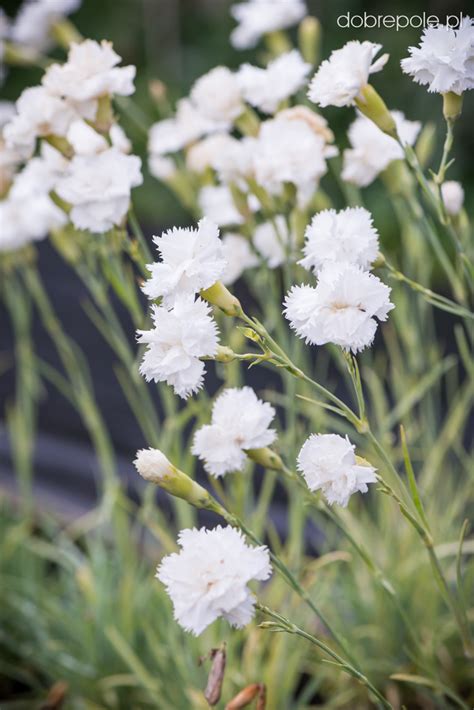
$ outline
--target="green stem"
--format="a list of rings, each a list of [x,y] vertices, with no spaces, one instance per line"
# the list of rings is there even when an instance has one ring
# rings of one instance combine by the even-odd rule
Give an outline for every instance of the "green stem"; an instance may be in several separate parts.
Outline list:
[[[357,679],[361,683],[377,698],[384,708],[393,710],[392,706],[370,681],[367,677],[345,660],[319,639],[305,631],[286,618],[275,612],[269,608],[257,602],[256,607],[260,612],[274,621],[275,625],[262,626],[265,628],[272,628],[281,630],[301,637],[307,640],[328,656],[346,673]]]

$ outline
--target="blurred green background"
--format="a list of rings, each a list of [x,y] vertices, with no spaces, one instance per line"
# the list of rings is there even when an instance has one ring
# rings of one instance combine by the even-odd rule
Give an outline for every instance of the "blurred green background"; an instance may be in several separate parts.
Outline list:
[[[146,157],[146,133],[144,129],[161,116],[150,97],[148,89],[150,80],[158,78],[165,82],[171,102],[186,94],[196,78],[217,64],[225,64],[236,69],[242,61],[254,61],[258,51],[239,52],[230,47],[229,36],[234,23],[229,12],[233,0],[83,0],[81,8],[71,18],[84,36],[99,39],[111,39],[124,62],[137,65],[137,99],[136,122],[123,122],[134,143],[134,150]],[[418,86],[401,72],[399,61],[407,54],[407,46],[418,43],[421,31],[410,27],[398,32],[394,29],[341,29],[337,23],[337,17],[348,12],[352,14],[419,15],[423,13],[435,14],[443,21],[447,14],[473,13],[472,2],[399,0],[395,3],[363,0],[307,0],[308,11],[320,19],[323,29],[321,54],[323,58],[350,39],[367,39],[381,43],[391,58],[383,73],[375,76],[373,83],[383,95],[388,106],[404,111],[408,118],[435,122],[438,129],[438,149],[440,153],[444,134],[440,97]],[[151,178],[137,191],[135,199],[142,217],[149,226],[173,224],[187,218],[179,205],[164,186]],[[473,157],[474,151],[474,91],[466,97],[463,115],[457,127],[456,161],[449,173],[450,179],[460,179],[465,185],[474,183]],[[3,98],[15,99],[23,87],[39,82],[39,70],[14,69],[2,90]],[[338,145],[342,148],[346,145],[344,130],[354,118],[353,110],[332,109],[323,110],[337,136]],[[2,5],[7,14],[13,17],[21,3],[16,0],[3,0]],[[369,187],[378,203],[378,186]],[[379,218],[383,218],[384,205],[380,204]],[[55,50],[54,54],[61,57],[61,50]],[[440,156],[434,155],[434,165]]]

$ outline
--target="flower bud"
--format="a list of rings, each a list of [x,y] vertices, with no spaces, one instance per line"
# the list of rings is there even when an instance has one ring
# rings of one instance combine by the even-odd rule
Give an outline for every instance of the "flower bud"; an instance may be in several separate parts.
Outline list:
[[[81,35],[73,24],[67,19],[64,18],[54,23],[51,28],[51,33],[58,44],[64,49],[68,49],[72,43],[80,43],[83,39]]]
[[[216,354],[212,359],[218,362],[227,363],[233,362],[236,358],[236,354],[230,347],[219,345]]]
[[[265,468],[275,470],[282,470],[284,467],[280,456],[268,447],[246,450],[247,456],[252,460]]]
[[[424,126],[416,143],[415,150],[417,157],[421,167],[426,167],[429,163],[434,151],[436,147],[436,127],[434,123],[430,122]]]
[[[463,206],[464,200],[464,191],[461,184],[456,181],[446,181],[441,186],[441,195],[447,213],[452,216],[457,216],[460,212]]]
[[[183,472],[173,465],[161,451],[157,449],[150,448],[138,450],[134,464],[138,472],[144,479],[157,485],[172,495],[183,499],[195,507],[211,510],[220,514],[221,508],[215,499],[205,489]]]
[[[377,125],[383,132],[398,140],[398,135],[396,125],[392,115],[383,100],[375,89],[369,83],[361,89],[360,95],[354,100],[360,111]]]
[[[210,303],[220,308],[226,315],[238,317],[243,313],[241,305],[238,299],[230,293],[230,292],[219,280],[211,287],[200,292],[201,297]]]
[[[462,109],[463,100],[463,96],[452,92],[448,92],[443,94],[443,114],[446,121],[450,121],[454,122],[461,115]]]
[[[257,114],[250,106],[246,106],[242,113],[238,117],[235,122],[236,126],[243,135],[253,137],[257,136],[260,130],[260,121]]]
[[[321,25],[318,19],[311,16],[307,16],[302,21],[299,27],[298,34],[300,52],[305,61],[313,65],[317,64],[319,58],[321,42]]]

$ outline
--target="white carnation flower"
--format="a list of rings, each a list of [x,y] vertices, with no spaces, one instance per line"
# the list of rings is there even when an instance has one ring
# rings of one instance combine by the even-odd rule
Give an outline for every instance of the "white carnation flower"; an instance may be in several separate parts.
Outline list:
[[[231,10],[232,15],[239,24],[233,31],[231,35],[231,44],[238,49],[247,49],[255,46],[262,35],[287,28],[299,22],[306,15],[306,8],[304,0],[249,0],[232,5]]]
[[[225,389],[216,399],[213,406],[211,424],[201,427],[194,436],[192,452],[204,461],[205,470],[214,476],[221,476],[229,472],[240,471],[244,466],[247,456],[245,451],[266,447],[276,439],[276,431],[268,428],[275,415],[275,410],[270,404],[259,399],[251,387]]]
[[[212,186],[214,185],[207,185],[200,190],[198,197],[198,203],[203,215],[207,217],[221,227],[231,225],[239,225],[244,223],[244,218],[235,205],[230,188],[226,185]]]
[[[313,434],[304,443],[298,455],[297,464],[298,469],[303,475],[310,491],[321,490],[329,505],[335,504],[346,507],[352,494],[359,492],[365,493],[369,490],[367,484],[376,482],[376,469],[368,465],[358,465],[354,448],[347,436],[343,437],[335,434]]]
[[[341,175],[343,179],[360,187],[368,186],[393,160],[400,160],[404,158],[404,151],[397,141],[379,129],[374,122],[360,114],[349,128],[348,135],[351,147],[345,150],[343,156],[343,169]],[[407,120],[402,112],[392,111],[391,114],[394,119],[400,139],[404,144],[413,146],[421,128],[420,122]]]
[[[230,128],[235,120],[242,113],[244,106],[237,77],[231,70],[223,66],[217,66],[201,77],[194,84],[190,94],[190,98],[199,113],[211,121],[221,122]]]
[[[8,123],[9,123],[16,113],[15,104],[10,101],[0,100],[0,130]]]
[[[474,89],[474,23],[470,17],[464,17],[460,26],[457,30],[444,25],[426,28],[423,33],[420,46],[409,48],[410,57],[401,61],[402,70],[413,77],[414,81],[422,85],[428,85],[428,91],[442,93],[453,92],[461,95],[465,90]]]
[[[67,221],[67,215],[51,200],[49,193],[53,188],[58,178],[66,168],[67,162],[60,153],[48,145],[43,145],[41,156],[30,160],[23,170],[16,175],[6,198],[0,202],[0,251],[8,251],[20,248],[31,242],[45,238],[51,231],[64,225]]]
[[[157,155],[149,155],[148,162],[148,168],[151,175],[157,179],[162,181],[166,181],[174,177],[177,171],[177,166],[173,159],[169,157],[155,154]]]
[[[54,24],[78,9],[82,0],[24,0],[12,26],[11,33],[11,38],[13,42],[41,51],[47,50],[52,43],[51,29]]]
[[[249,240],[239,234],[227,233],[222,240],[224,257],[227,263],[224,273],[221,279],[225,285],[230,285],[239,279],[245,270],[252,268],[258,265],[259,261],[257,257],[250,247]]]
[[[277,215],[274,220],[275,224],[271,222],[266,222],[257,226],[253,235],[253,242],[255,247],[265,260],[271,269],[277,268],[288,260],[288,243],[290,239],[290,235],[286,219],[281,215]],[[292,233],[291,238],[290,253],[294,245],[294,235]]]
[[[303,250],[305,257],[299,262],[307,269],[317,273],[328,264],[340,263],[344,262],[355,264],[367,270],[377,257],[379,249],[378,231],[373,227],[373,220],[369,211],[362,207],[349,207],[337,213],[334,209],[324,210],[315,215],[311,223],[307,228],[305,234],[305,244]]]
[[[257,138],[246,136],[239,140],[229,137],[225,150],[215,154],[213,161],[213,167],[218,174],[220,180],[224,183],[235,183],[244,190],[245,188],[245,179],[253,176],[254,167],[253,164],[253,156],[255,148],[257,144]]]
[[[159,121],[152,125],[149,131],[148,148],[150,155],[165,155],[177,152],[190,145],[203,136],[227,129],[227,123],[213,121],[201,115],[189,99],[183,99],[178,102],[176,116]]]
[[[152,306],[153,329],[148,331],[138,331],[138,342],[148,344],[139,370],[147,381],[164,382],[173,387],[176,394],[185,399],[202,388],[205,369],[200,357],[215,357],[218,345],[218,332],[216,324],[210,314],[211,308],[200,298],[194,301],[193,297],[181,295],[177,297],[173,308],[168,309],[164,306]]]
[[[151,275],[144,285],[142,290],[151,299],[163,298],[165,305],[172,305],[176,298],[183,294],[193,296],[197,293],[214,285],[222,276],[226,266],[222,242],[219,237],[219,231],[216,225],[207,218],[203,218],[198,224],[197,229],[187,228],[174,228],[165,232],[160,237],[154,237],[154,242],[161,258],[160,262],[147,265]]]
[[[138,157],[125,155],[115,148],[110,148],[100,153],[92,155],[76,155],[71,162],[66,174],[57,182],[56,191],[60,198],[72,206],[70,218],[76,228],[99,233],[107,231],[121,224],[129,208],[131,188],[142,184],[141,162]]]
[[[255,145],[253,157],[255,177],[259,184],[273,194],[279,194],[286,183],[293,183],[305,198],[317,187],[320,179],[326,172],[325,151],[326,147],[324,138],[320,135],[316,134],[304,120],[283,118],[278,117],[262,123],[258,139]]]
[[[156,481],[173,473],[174,467],[162,451],[158,449],[150,448],[138,450],[134,462],[133,462],[139,474],[146,480]]]
[[[462,185],[456,181],[446,181],[441,186],[441,194],[447,213],[452,216],[457,216],[463,207],[464,199],[464,191]]]
[[[61,98],[52,95],[43,87],[39,86],[25,89],[20,96],[16,103],[16,114],[4,128],[4,136],[7,146],[19,152],[24,159],[28,159],[34,151],[36,138],[53,135],[64,137],[73,121],[77,120],[79,116],[76,109]]]
[[[117,67],[121,60],[120,56],[113,50],[112,43],[104,40],[100,43],[87,39],[80,43],[72,43],[68,55],[67,61],[63,64],[54,64],[49,67],[42,79],[42,83],[51,94],[69,99],[75,102],[82,102],[96,100],[103,96],[112,95],[128,96],[134,92],[134,80],[136,71],[135,66]]]
[[[212,531],[204,528],[182,530],[179,535],[178,542],[181,548],[180,552],[168,555],[162,561],[157,571],[157,577],[164,585],[173,603],[175,620],[186,630],[197,636],[208,626],[220,617],[226,619],[233,627],[241,628],[250,622],[254,615],[255,599],[247,585],[252,580],[267,580],[271,574],[269,551],[265,546],[253,547],[247,545],[241,532],[231,527],[216,526]]]
[[[384,55],[374,62],[373,60],[382,46],[368,41],[360,42],[355,40],[347,43],[340,49],[333,51],[328,59],[322,62],[309,87],[308,96],[310,100],[322,107],[335,106],[339,107],[352,105],[362,90],[368,83],[370,74],[380,71],[388,60],[388,55]]]
[[[70,126],[66,135],[67,140],[71,145],[75,154],[86,155],[92,155],[101,152],[110,146],[104,137],[83,120],[75,120]]]
[[[110,129],[109,134],[110,139],[112,146],[121,152],[126,154],[130,153],[132,148],[132,144],[128,137],[126,136],[125,132],[121,126],[117,124],[113,124]]]
[[[215,169],[216,162],[219,162],[219,156],[234,148],[234,144],[239,143],[236,139],[232,137],[227,133],[216,133],[216,134],[208,136],[191,146],[186,153],[186,166],[191,170],[200,174],[209,168]]]
[[[297,49],[279,56],[268,64],[265,69],[247,64],[242,65],[237,74],[238,81],[244,98],[248,103],[266,113],[271,114],[276,112],[281,102],[292,96],[304,85],[307,76],[312,66],[305,62]]]
[[[317,287],[306,286],[297,286],[292,288],[286,298],[284,314],[299,337],[304,338],[306,342],[315,345],[322,345],[330,342],[355,353],[370,345],[373,341],[377,327],[377,320],[385,321],[390,310],[394,307],[389,298],[391,289],[372,274],[352,264],[327,265],[320,273]]]
[[[325,118],[308,107],[303,105],[298,105],[284,109],[278,113],[278,117],[288,119],[305,121],[313,132],[321,136],[327,145],[334,141],[334,135],[328,126],[328,122]],[[332,146],[327,146],[326,151],[326,157],[331,157],[339,152]]]

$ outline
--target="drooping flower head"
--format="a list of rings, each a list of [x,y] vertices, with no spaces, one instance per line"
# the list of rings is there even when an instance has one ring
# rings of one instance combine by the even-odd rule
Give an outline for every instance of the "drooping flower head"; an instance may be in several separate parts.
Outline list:
[[[197,636],[203,632],[205,628],[219,618],[225,618],[233,627],[241,628],[250,622],[254,614],[255,599],[247,585],[252,580],[267,580],[271,574],[271,568],[268,549],[264,546],[254,547],[247,545],[241,532],[229,526],[224,528],[220,526],[210,530],[204,528],[182,530],[179,535],[178,542],[181,548],[180,552],[168,555],[162,561],[157,571],[157,577],[165,586],[168,594],[173,602],[175,619],[186,630]]]
[[[138,331],[138,342],[148,344],[139,370],[147,381],[165,382],[174,388],[175,393],[185,399],[202,388],[205,369],[204,363],[198,358],[215,356],[218,345],[218,332],[216,324],[210,313],[210,307],[203,301],[189,296],[181,295],[176,298],[173,308],[169,309],[163,306],[152,306],[153,329],[148,331]]]
[[[351,495],[357,492],[367,493],[368,489],[368,484],[376,482],[376,469],[369,465],[360,465],[357,461],[355,454],[355,448],[348,439],[336,434],[312,434],[303,445],[298,455],[297,466],[311,491],[321,490],[328,503],[331,505],[335,503],[344,507],[348,504]]]
[[[311,223],[307,228],[305,234],[305,244],[303,250],[305,257],[300,262],[305,268],[318,274],[327,264],[350,263],[368,269],[377,256],[379,247],[377,230],[373,226],[373,220],[369,211],[362,207],[349,207],[337,213],[334,209],[325,210],[315,215]]]
[[[120,225],[129,208],[131,189],[142,183],[141,160],[136,156],[125,155],[118,149],[112,147],[99,153],[90,155],[77,155],[72,159],[64,176],[57,182],[56,191],[60,198],[72,206],[70,218],[76,228],[101,233]]]
[[[374,338],[377,327],[377,320],[385,321],[390,310],[394,307],[389,298],[391,289],[372,274],[352,264],[327,265],[320,273],[316,288],[307,285],[293,287],[286,298],[284,313],[296,333],[308,343],[315,345],[332,343],[355,353],[370,345]]]
[[[53,64],[47,70],[42,81],[43,86],[53,95],[69,99],[75,102],[81,102],[95,100],[103,96],[110,96],[115,95],[128,96],[134,92],[134,81],[136,70],[134,66],[117,67],[122,58],[113,50],[112,43],[104,40],[100,43],[87,39],[80,43],[72,43],[68,55],[67,61],[63,64]]]
[[[419,84],[428,86],[428,91],[440,93],[453,92],[460,95],[465,91],[474,88],[474,21],[469,17],[464,17],[458,30],[444,25],[426,28],[423,33],[419,47],[409,47],[410,57],[403,59],[401,65],[403,71],[413,77],[414,81]]]
[[[142,290],[151,299],[163,298],[165,305],[172,305],[180,294],[193,296],[201,291],[214,285],[223,275],[226,264],[224,256],[222,243],[217,225],[204,217],[198,224],[197,229],[187,228],[174,228],[153,239],[162,261],[147,265],[151,275],[144,285]]]
[[[265,69],[247,64],[242,65],[238,72],[237,77],[244,99],[253,106],[268,114],[272,114],[276,112],[281,102],[293,95],[302,87],[310,70],[311,66],[305,62],[297,49],[279,56],[268,64]]]
[[[388,55],[384,55],[374,62],[375,55],[381,50],[381,45],[367,41],[361,42],[355,40],[347,43],[341,48],[333,51],[328,59],[322,62],[309,87],[308,96],[310,100],[322,107],[333,106],[339,107],[352,105],[369,81],[370,74],[380,71],[388,60]]]
[[[266,447],[276,439],[276,431],[268,428],[275,415],[275,410],[270,404],[259,399],[251,387],[225,389],[215,401],[212,412],[211,424],[204,426],[195,433],[192,452],[204,461],[205,469],[213,476],[221,476],[227,473],[242,470],[247,457],[246,451]]]
[[[306,8],[304,0],[248,0],[233,5],[231,9],[232,16],[239,24],[233,31],[231,35],[231,44],[238,49],[247,49],[255,46],[261,37],[268,33],[288,28],[300,21],[306,15]]]
[[[367,186],[383,171],[387,168],[392,161],[404,159],[403,149],[397,141],[379,129],[374,122],[360,114],[349,127],[348,136],[352,148],[344,150],[342,178],[346,181],[361,187]],[[421,128],[420,122],[407,120],[402,112],[392,110],[391,114],[395,122],[400,140],[406,145],[413,146]]]

